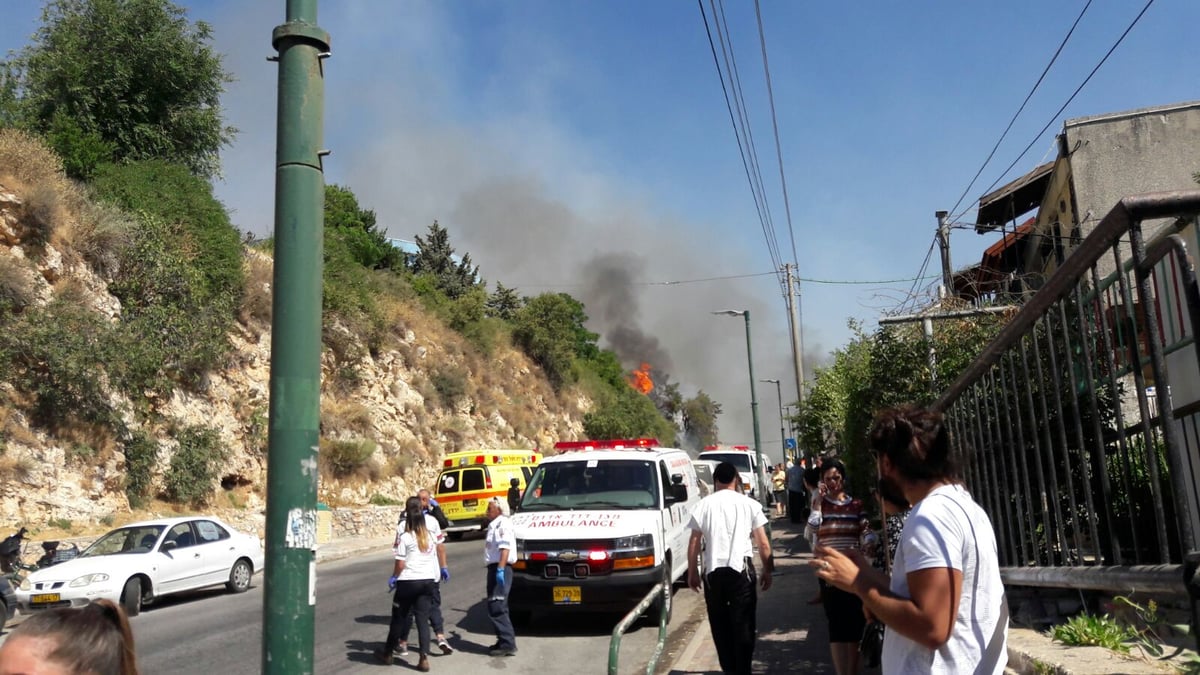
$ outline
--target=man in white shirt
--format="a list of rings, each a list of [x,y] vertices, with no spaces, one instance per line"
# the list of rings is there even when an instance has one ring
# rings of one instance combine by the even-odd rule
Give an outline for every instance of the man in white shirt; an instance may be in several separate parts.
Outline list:
[[[514,656],[517,652],[514,628],[509,614],[508,599],[513,579],[511,565],[516,560],[515,536],[507,511],[507,503],[499,498],[489,500],[485,517],[489,521],[485,542],[485,562],[487,566],[487,607],[498,641],[489,648],[489,656]]]
[[[688,550],[688,586],[695,591],[701,591],[701,574],[697,564],[703,549],[704,565],[703,586],[709,624],[722,669],[726,673],[750,674],[756,635],[756,576],[752,562],[753,544],[757,545],[763,566],[760,584],[763,592],[770,588],[773,563],[770,545],[764,529],[767,519],[759,502],[739,493],[740,478],[736,466],[722,461],[713,471],[715,491],[700,501],[694,510],[688,524],[691,534]]]
[[[824,580],[861,597],[865,608],[886,625],[882,662],[883,673],[973,673],[979,675],[1000,675],[1007,665],[1006,636],[1009,614],[999,570],[996,539],[988,516],[956,479],[957,473],[941,413],[908,407],[883,410],[877,417],[869,439],[878,463],[880,483],[903,494],[914,506],[905,523],[889,579],[860,557],[853,558],[820,546],[812,564]]]

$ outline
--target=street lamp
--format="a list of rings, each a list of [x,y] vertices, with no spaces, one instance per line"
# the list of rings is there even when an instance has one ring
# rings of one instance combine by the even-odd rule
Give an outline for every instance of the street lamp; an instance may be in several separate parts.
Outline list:
[[[754,441],[757,464],[756,476],[757,490],[760,502],[765,510],[769,507],[766,488],[762,476],[764,466],[762,453],[757,399],[755,386],[756,380],[754,375],[751,343],[750,316],[749,310],[721,310],[710,312],[715,315],[736,316],[743,316],[745,321],[746,340],[749,374]]]
[[[786,436],[784,425],[783,405],[781,395],[781,385],[779,379],[764,379],[759,382],[768,383],[772,383],[776,385],[779,408],[779,414],[781,438],[781,458],[788,459]]]

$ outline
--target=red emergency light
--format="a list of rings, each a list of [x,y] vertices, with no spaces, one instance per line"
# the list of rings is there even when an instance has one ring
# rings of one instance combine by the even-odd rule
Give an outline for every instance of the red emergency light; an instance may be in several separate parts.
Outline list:
[[[659,447],[659,441],[654,438],[638,438],[632,439],[587,440],[583,441],[561,441],[555,443],[554,448],[559,451],[605,449],[642,448]]]

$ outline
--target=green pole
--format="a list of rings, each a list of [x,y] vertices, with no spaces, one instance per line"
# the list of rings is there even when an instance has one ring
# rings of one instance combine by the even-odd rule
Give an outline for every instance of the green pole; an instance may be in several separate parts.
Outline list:
[[[279,62],[274,243],[275,248],[269,414],[265,591],[261,673],[269,675],[313,674],[317,468],[320,380],[324,182],[322,166],[324,88],[321,59],[328,55],[330,36],[316,25],[317,0],[286,0],[286,23],[275,28],[271,40]]]
[[[757,462],[756,480],[759,499],[765,510],[768,506],[768,499],[762,477],[764,468],[761,447],[761,441],[758,406],[752,354],[750,319],[750,310],[743,310],[745,322],[746,338],[749,367],[754,443]]]

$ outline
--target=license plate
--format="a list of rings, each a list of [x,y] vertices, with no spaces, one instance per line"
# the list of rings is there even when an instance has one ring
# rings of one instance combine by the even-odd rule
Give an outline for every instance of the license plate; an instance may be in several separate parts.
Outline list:
[[[553,603],[557,605],[576,605],[581,604],[581,588],[578,586],[556,586],[552,588],[553,594]]]
[[[31,596],[31,604],[37,604],[54,603],[60,601],[60,594],[56,593],[52,593],[50,594],[36,594]]]
[[[475,508],[478,504],[478,499],[467,499],[463,500],[462,504],[465,509]]]

